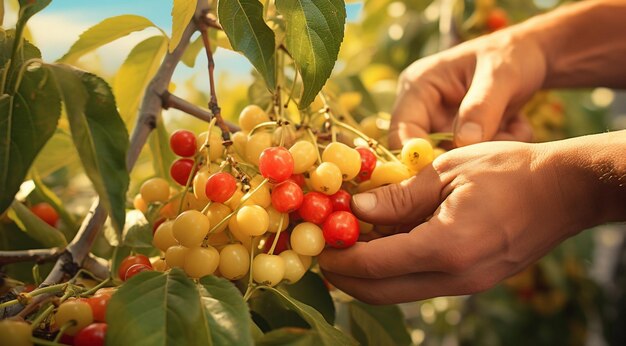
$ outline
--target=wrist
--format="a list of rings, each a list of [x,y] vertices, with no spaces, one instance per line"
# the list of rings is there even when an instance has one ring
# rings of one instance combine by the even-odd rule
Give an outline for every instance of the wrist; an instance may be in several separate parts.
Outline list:
[[[626,161],[623,154],[626,150],[626,131],[618,131],[541,144],[544,148],[544,162],[551,167],[555,184],[560,195],[560,200],[569,216],[567,222],[569,227],[575,232],[601,224],[611,222],[626,221]]]

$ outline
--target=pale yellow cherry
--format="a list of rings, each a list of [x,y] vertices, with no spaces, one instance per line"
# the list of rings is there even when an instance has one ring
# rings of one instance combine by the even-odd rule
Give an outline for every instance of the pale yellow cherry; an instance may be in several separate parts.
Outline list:
[[[403,164],[399,162],[392,161],[390,162],[382,163],[377,166],[372,173],[370,180],[371,182],[371,188],[373,188],[388,184],[392,184],[399,183],[411,177],[412,175],[411,170]]]
[[[152,242],[153,246],[160,250],[164,252],[169,248],[173,246],[178,245],[178,241],[176,239],[173,234],[173,227],[174,221],[170,220],[171,221],[166,221],[161,224],[154,233]]]
[[[221,250],[219,268],[220,274],[225,278],[229,280],[236,280],[242,278],[248,273],[250,264],[250,258],[248,250],[241,244],[231,244],[226,246]]]
[[[431,144],[428,140],[421,138],[413,138],[404,144],[401,153],[401,160],[408,168],[416,172],[418,172],[424,167],[432,162],[434,158],[433,148]]]
[[[288,227],[289,223],[289,215],[286,213],[281,213],[274,209],[272,205],[266,209],[269,216],[269,224],[268,231],[274,233],[278,232],[279,226],[282,218],[282,226],[279,230],[284,231]]]
[[[187,247],[176,245],[168,248],[164,255],[167,266],[171,268],[179,267],[177,268],[183,268],[185,261],[186,256],[189,250]]]
[[[231,136],[231,140],[233,141],[233,147],[235,151],[239,156],[244,157],[245,157],[245,152],[246,146],[248,139],[248,132],[238,131]]]
[[[169,198],[170,191],[168,182],[165,179],[156,177],[158,178],[152,178],[144,182],[140,188],[140,193],[144,201],[149,204],[156,202],[166,202]]]
[[[317,148],[309,141],[302,140],[295,143],[289,150],[294,160],[294,167],[293,174],[299,174],[303,173],[307,171],[313,166],[316,161],[317,157]]]
[[[272,255],[260,253],[254,259],[252,265],[252,275],[254,281],[260,284],[271,286],[275,286],[284,278],[285,270],[285,262],[283,258],[277,255]]]
[[[211,128],[211,133],[210,138],[208,143],[210,160],[214,162],[215,161],[222,158],[224,151],[222,132],[220,128],[216,126]],[[198,151],[201,151],[203,148],[207,139],[208,131],[206,131],[198,135],[197,140]]]
[[[342,182],[342,174],[339,168],[334,163],[328,162],[322,162],[315,170],[310,172],[310,183],[314,190],[323,193],[327,195],[331,195],[335,193],[340,189]]]
[[[210,222],[207,216],[196,210],[188,210],[179,215],[174,222],[173,226],[173,236],[178,242],[180,244],[187,247],[195,247],[199,246],[207,235],[210,228]]]
[[[224,219],[227,215],[231,213],[232,210],[227,206],[223,204],[219,203],[212,203],[208,208],[206,214],[212,227],[214,227]],[[223,222],[214,232],[221,232],[225,230],[228,225],[228,222]]]
[[[309,257],[307,256],[302,256],[292,250],[285,250],[278,255],[283,258],[285,263],[285,269],[284,280],[291,284],[298,282],[306,272],[308,268],[302,260],[301,257]]]
[[[249,205],[241,208],[236,214],[238,229],[244,234],[251,236],[258,236],[267,232],[269,225],[269,216],[266,210],[260,206],[256,205]]]
[[[193,278],[200,278],[214,273],[219,265],[220,259],[219,251],[210,246],[208,247],[197,247],[189,250],[186,256],[184,266],[184,270],[187,275]]]
[[[142,198],[141,194],[138,194],[134,197],[133,202],[133,207],[138,210],[145,214],[146,213],[148,208],[147,204],[143,198]]]
[[[290,237],[291,248],[299,254],[309,256],[316,256],[320,254],[324,248],[325,244],[325,239],[321,228],[314,224],[309,222],[304,222],[297,225],[293,230]]]
[[[355,149],[350,147],[345,144],[337,142],[332,142],[324,150],[322,154],[322,161],[333,163],[341,170],[342,178],[345,181],[353,179],[359,173],[361,166],[361,156]]]
[[[254,128],[261,123],[270,121],[270,119],[266,112],[263,109],[256,105],[252,104],[245,107],[241,112],[239,116],[238,122],[240,127],[242,131],[246,131],[248,132]]]
[[[246,144],[245,155],[246,160],[251,163],[258,166],[260,154],[267,148],[272,146],[272,140],[273,138],[272,133],[265,131],[258,131],[248,138],[248,140]]]

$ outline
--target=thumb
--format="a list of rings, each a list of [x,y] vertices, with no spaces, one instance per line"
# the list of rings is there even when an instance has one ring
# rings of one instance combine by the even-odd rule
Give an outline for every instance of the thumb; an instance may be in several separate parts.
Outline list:
[[[352,199],[352,210],[359,219],[369,223],[381,225],[396,225],[405,224],[414,225],[421,222],[434,213],[441,202],[442,181],[433,167],[430,165],[423,168],[418,175],[412,177],[400,183],[387,185],[367,192],[354,195]]]
[[[511,93],[510,88],[510,77],[502,67],[496,66],[495,59],[484,58],[477,62],[475,73],[468,91],[459,108],[459,112],[456,122],[454,132],[455,144],[460,147],[493,139],[499,127],[505,110],[509,102]]]

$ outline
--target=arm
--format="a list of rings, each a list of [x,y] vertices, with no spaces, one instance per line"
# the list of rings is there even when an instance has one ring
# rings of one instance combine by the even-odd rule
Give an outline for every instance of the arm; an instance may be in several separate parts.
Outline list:
[[[455,145],[462,146],[489,140],[530,140],[532,133],[530,127],[519,113],[523,106],[537,90],[542,88],[565,87],[588,87],[597,86],[626,87],[626,4],[625,0],[590,0],[566,6],[507,29],[466,42],[449,50],[419,60],[405,70],[399,82],[399,90],[390,128],[390,144],[399,147],[405,140],[415,137],[424,137],[431,132],[455,132]]]
[[[424,299],[436,296],[468,294],[488,289],[537,260],[565,239],[587,228],[607,222],[626,221],[626,130],[539,144],[513,142],[483,143],[453,150],[442,155],[416,176],[400,184],[387,186],[353,197],[353,211],[364,221],[381,224],[394,224],[400,219],[415,226],[409,233],[401,233],[354,246],[344,250],[326,249],[319,258],[319,263],[326,276],[333,284],[360,299],[372,303],[393,303]],[[427,222],[421,223],[431,215]]]

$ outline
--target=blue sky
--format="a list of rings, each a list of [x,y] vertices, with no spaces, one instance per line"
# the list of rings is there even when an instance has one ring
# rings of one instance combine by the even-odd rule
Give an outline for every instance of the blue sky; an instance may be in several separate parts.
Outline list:
[[[30,26],[35,42],[41,49],[45,60],[53,61],[62,56],[77,39],[81,32],[106,18],[123,14],[134,14],[144,16],[167,32],[171,33],[171,0],[117,0],[95,1],[53,0],[49,6],[31,20]],[[159,33],[156,29],[148,29],[141,32],[132,34],[98,50],[105,70],[112,73],[123,61],[126,55],[134,45],[146,38]],[[251,67],[245,58],[235,53],[218,50],[216,57],[217,75],[226,72],[231,76],[248,78]],[[362,4],[349,4],[347,8],[348,20],[353,21],[358,19]],[[195,71],[181,65],[175,76],[174,81],[186,78]],[[195,66],[200,66],[204,69],[206,59],[201,53]]]

